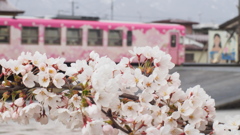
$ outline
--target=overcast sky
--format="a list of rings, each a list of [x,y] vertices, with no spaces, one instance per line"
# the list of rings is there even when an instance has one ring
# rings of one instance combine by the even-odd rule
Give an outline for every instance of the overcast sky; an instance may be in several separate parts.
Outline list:
[[[97,16],[103,19],[111,19],[111,1],[113,1],[114,8],[113,12],[114,16],[114,20],[129,21],[145,22],[149,22],[157,20],[170,19],[181,19],[195,21],[203,23],[215,23],[220,24],[238,15],[237,4],[238,6],[238,0],[74,0],[75,4],[74,10],[76,15],[87,16]],[[71,15],[72,12],[71,3],[72,0],[8,0],[11,4],[20,9],[25,11],[24,15],[29,16],[55,16],[59,14]]]

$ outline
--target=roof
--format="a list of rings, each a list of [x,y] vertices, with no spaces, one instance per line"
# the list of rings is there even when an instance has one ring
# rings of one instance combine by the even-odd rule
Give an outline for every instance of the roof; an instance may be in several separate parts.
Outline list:
[[[219,25],[214,23],[200,23],[202,24],[193,25],[193,29],[218,29],[219,27]]]
[[[186,45],[194,45],[202,48],[205,46],[203,44],[195,40],[185,37],[184,36],[183,44]]]
[[[201,51],[205,48],[197,46],[192,44],[188,44],[186,45],[185,46],[185,50],[190,51]]]
[[[93,27],[99,28],[104,30],[113,29],[120,27],[124,27],[128,28],[128,30],[140,29],[144,32],[150,29],[154,29],[159,30],[159,31],[164,33],[165,31],[172,30],[179,30],[181,35],[185,35],[185,27],[181,25],[165,24],[156,24],[140,23],[136,23],[116,22],[108,22],[96,21],[76,20],[72,20],[52,19],[23,19],[16,17],[16,19],[1,17],[0,18],[0,25],[12,25],[18,27],[20,26],[18,25],[31,26],[43,25],[49,27],[62,27],[63,25],[66,27],[71,27],[78,28],[83,26],[86,25]]]
[[[55,19],[61,19],[76,20],[88,20],[97,21],[101,18],[97,17],[87,16],[75,16],[63,15],[59,15],[55,17],[52,18]]]
[[[196,24],[200,24],[198,22],[188,21],[189,20],[175,19],[166,19],[168,20],[163,20],[153,21],[153,23],[169,23],[182,24],[192,24],[190,25]]]
[[[0,15],[14,15],[14,16],[20,13],[24,13],[24,11],[22,10],[20,10],[16,8],[7,2],[7,0],[0,0]]]
[[[218,27],[221,29],[236,29],[238,25],[238,16],[235,17],[223,23]]]
[[[209,38],[207,34],[190,34],[185,36],[187,37],[187,38],[198,41],[199,42],[208,42],[208,38]]]

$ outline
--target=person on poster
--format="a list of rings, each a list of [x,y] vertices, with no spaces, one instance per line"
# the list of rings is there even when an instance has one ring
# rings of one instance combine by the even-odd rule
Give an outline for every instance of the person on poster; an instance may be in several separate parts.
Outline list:
[[[220,35],[217,33],[216,33],[213,38],[214,38],[213,46],[210,52],[211,63],[215,63],[219,61],[220,57],[218,55],[221,55],[217,53],[219,53],[219,50],[220,52],[222,48],[221,39]]]

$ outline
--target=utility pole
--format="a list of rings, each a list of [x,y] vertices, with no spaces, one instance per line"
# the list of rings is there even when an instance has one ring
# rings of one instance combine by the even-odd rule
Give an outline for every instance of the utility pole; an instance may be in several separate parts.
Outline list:
[[[72,0],[71,4],[72,2],[72,16],[74,16],[74,0]]]
[[[238,64],[240,64],[240,0],[239,0],[238,7],[238,25],[237,29],[238,39]]]
[[[111,20],[113,20],[113,14],[114,6],[113,1],[115,0],[111,0]]]
[[[139,21],[142,22],[142,16],[140,12],[139,11],[137,12],[139,15]]]

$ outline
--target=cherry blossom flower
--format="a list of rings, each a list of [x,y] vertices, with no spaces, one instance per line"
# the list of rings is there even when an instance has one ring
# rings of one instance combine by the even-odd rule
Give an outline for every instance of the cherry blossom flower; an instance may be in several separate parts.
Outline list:
[[[109,107],[109,105],[114,95],[103,91],[99,92],[96,92],[95,97],[94,95],[94,100],[97,104],[98,105],[105,107]]]
[[[56,69],[57,70],[66,71],[68,67],[65,63],[64,63],[66,59],[64,58],[59,58],[55,59],[56,61],[56,65],[52,67],[55,67]]]
[[[47,72],[49,76],[54,77],[57,73],[56,69],[52,67],[47,67]]]
[[[204,110],[200,108],[196,108],[198,109],[195,109],[193,113],[188,116],[183,116],[185,115],[182,116],[184,120],[186,120],[192,125],[194,125],[200,122],[204,116]],[[206,112],[205,115],[206,117]]]
[[[80,108],[81,100],[82,98],[76,94],[74,94],[69,101],[69,104],[73,103],[74,107],[79,108]]]
[[[144,76],[139,68],[138,68],[134,70],[134,77],[137,87],[140,87],[138,88],[143,89],[143,86]]]
[[[16,106],[21,107],[23,106],[25,102],[23,98],[19,98],[15,100],[14,103]]]
[[[156,89],[157,91],[158,86],[159,87],[157,83],[154,82],[154,77],[152,76],[148,76],[150,77],[144,77],[143,84],[144,90],[145,90],[150,93],[153,93]]]
[[[179,78],[180,77],[179,73],[176,72],[171,75],[167,76],[166,80],[167,80],[169,86],[173,86],[178,87],[181,85],[181,82]]]
[[[20,114],[22,117],[23,115],[28,117],[31,118],[35,115],[33,114],[39,114],[41,111],[43,107],[40,103],[32,103],[28,105],[23,108]]]
[[[18,61],[21,63],[25,64],[29,63],[30,60],[31,62],[32,58],[32,54],[29,52],[22,52],[20,56],[18,57]]]
[[[45,98],[44,103],[45,106],[49,106],[53,108],[56,107],[57,107],[59,101],[61,101],[60,96],[61,95],[57,95],[54,93],[48,93],[47,97]]]
[[[116,129],[114,129],[111,125],[105,124],[105,126],[104,124],[102,128],[103,130],[103,134],[106,135],[114,135],[119,133],[120,132]]]
[[[153,76],[155,82],[160,85],[163,86],[167,84],[167,80],[165,79],[167,76],[168,75],[167,72],[164,72],[159,69],[160,68],[156,68],[152,71],[154,72],[150,75]]]
[[[226,125],[228,129],[233,129],[238,130],[240,125],[240,115],[237,115],[233,117],[231,117],[227,115],[225,119],[227,120]]]
[[[68,66],[65,74],[71,76],[74,74],[82,74],[80,73],[84,72],[84,70],[89,68],[88,64],[87,66],[87,61],[85,60],[77,60],[76,63],[71,63],[71,65],[69,68]]]
[[[85,108],[86,113],[87,111],[88,116],[94,120],[97,120],[102,118],[101,115],[101,111],[100,107],[99,107],[95,105],[91,105]]]
[[[154,98],[152,94],[145,91],[139,95],[139,99],[141,103],[149,104],[149,101],[150,103],[153,99]]]
[[[23,83],[26,87],[31,88],[35,86],[35,81],[37,81],[37,76],[36,76],[31,72],[26,73],[23,77]]]
[[[40,102],[47,100],[45,99],[48,98],[49,92],[44,88],[39,88],[33,91],[33,93],[37,95],[35,95],[36,100],[38,100]]]
[[[42,72],[46,73],[47,71],[47,67],[45,63],[40,63],[38,67],[40,71],[40,74]]]
[[[138,112],[140,109],[140,105],[138,103],[132,102],[128,102],[122,106],[122,109],[125,116],[136,117]]]
[[[67,109],[63,108],[59,108],[61,109],[58,109],[58,121],[62,122],[63,124],[67,124],[71,116],[71,112]]]
[[[194,128],[195,127],[189,124],[187,124],[184,129],[184,131],[185,135],[205,135],[201,133],[200,132],[200,131]]]
[[[11,117],[11,112],[9,111],[4,111],[2,114],[2,119],[5,123],[6,122],[10,120],[11,120],[12,116]]]
[[[136,118],[135,122],[139,123],[143,124],[142,123],[147,126],[149,127],[152,126],[152,122],[153,118],[152,116],[148,114],[143,114],[145,115],[142,115]]]
[[[64,77],[66,76],[62,73],[56,73],[53,78],[52,81],[53,79],[53,84],[58,88],[62,88],[62,87],[65,83]]]
[[[86,127],[85,125],[82,129],[82,134],[85,135],[102,135],[103,133],[102,126],[104,123],[100,120],[93,120],[95,121],[87,122]]]
[[[20,63],[21,62],[14,60],[16,61],[12,61],[8,64],[11,64],[9,65],[11,69],[13,72],[13,73],[18,74],[23,72],[24,74],[25,72],[24,66]]]
[[[37,51],[36,51],[32,57],[32,64],[36,66],[40,66],[40,64],[44,63],[47,59],[47,58],[46,54],[42,54]]]
[[[70,112],[70,117],[71,115],[70,120],[66,125],[67,125],[67,128],[75,129],[76,128],[83,127],[84,126],[83,115],[81,111],[82,110],[78,110]]]
[[[143,52],[144,52],[144,48],[142,47],[137,47],[139,48],[135,47],[134,46],[133,50],[129,50],[129,52],[134,56],[131,58],[130,59],[131,62],[136,56],[140,62],[140,58]]]
[[[150,127],[146,129],[146,131],[147,135],[160,135],[161,134],[160,130],[155,127]]]
[[[36,121],[41,123],[42,125],[46,125],[48,123],[48,119],[47,115],[43,114],[41,114],[37,117],[35,117],[35,119]]]
[[[125,70],[121,77],[121,81],[120,82],[123,87],[135,87],[136,85],[136,83],[134,75],[132,74],[130,69],[126,70]]]
[[[168,72],[168,70],[173,68],[175,64],[171,62],[171,56],[168,54],[166,54],[162,56],[161,55],[160,59],[154,59],[154,66],[158,67],[161,71],[169,73]]]
[[[191,103],[190,102],[192,101],[189,100],[185,100],[183,104],[182,105],[178,104],[178,111],[179,111],[181,115],[185,116],[189,116],[193,113],[194,109],[195,108],[191,107]]]
[[[48,74],[44,73],[40,73],[39,75],[38,73],[38,81],[40,85],[44,87],[48,87],[48,86],[50,82],[50,76]]]

